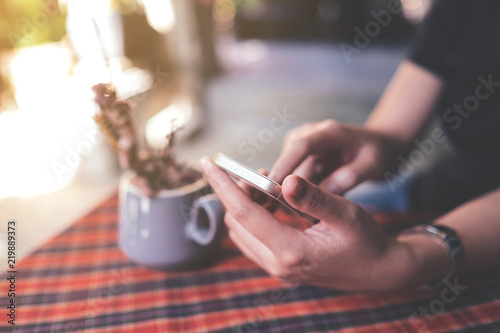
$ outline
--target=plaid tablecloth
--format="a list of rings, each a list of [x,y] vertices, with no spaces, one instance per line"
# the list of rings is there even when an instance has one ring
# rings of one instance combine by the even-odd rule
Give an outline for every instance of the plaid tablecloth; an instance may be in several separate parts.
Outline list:
[[[478,273],[473,276],[461,276],[449,286],[430,294],[422,294],[411,291],[384,294],[346,293],[307,286],[294,286],[285,284],[270,277],[244,256],[226,238],[220,257],[213,266],[201,270],[178,273],[155,271],[135,265],[124,256],[117,246],[117,197],[113,196],[61,234],[51,240],[17,265],[16,296],[16,326],[7,325],[7,292],[10,284],[3,273],[0,285],[2,303],[0,332],[204,332],[321,332],[325,331],[356,332],[500,332],[500,272],[496,270]],[[392,218],[379,216],[387,222]]]

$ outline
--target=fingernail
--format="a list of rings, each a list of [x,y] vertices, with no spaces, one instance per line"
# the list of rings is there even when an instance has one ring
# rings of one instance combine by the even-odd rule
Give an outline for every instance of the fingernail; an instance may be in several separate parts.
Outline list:
[[[352,173],[347,170],[343,170],[336,174],[335,176],[335,181],[336,183],[341,185],[341,187],[346,188],[347,188],[353,185],[351,184],[354,182]]]
[[[207,173],[209,169],[210,165],[210,161],[208,157],[202,157],[199,161],[200,166],[204,173]]]
[[[297,177],[295,181],[295,185],[292,194],[294,197],[299,198],[303,193],[305,188],[304,183],[301,179]]]

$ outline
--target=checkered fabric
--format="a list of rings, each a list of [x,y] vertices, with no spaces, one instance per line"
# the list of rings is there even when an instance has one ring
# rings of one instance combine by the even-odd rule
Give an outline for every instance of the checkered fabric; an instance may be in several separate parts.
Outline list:
[[[381,332],[388,333],[415,332],[500,332],[500,270],[487,271],[468,276],[461,276],[449,286],[430,294],[409,291],[379,294],[359,293],[347,293],[308,286],[295,286],[286,284],[271,277],[240,253],[226,238],[217,261],[210,267],[194,271],[172,273],[147,269],[130,262],[117,246],[117,197],[114,195],[62,233],[17,264],[16,297],[17,310],[16,327],[7,325],[6,308],[8,284],[4,272],[0,284],[2,304],[0,332],[177,332]],[[380,221],[403,220],[402,216],[378,216]]]

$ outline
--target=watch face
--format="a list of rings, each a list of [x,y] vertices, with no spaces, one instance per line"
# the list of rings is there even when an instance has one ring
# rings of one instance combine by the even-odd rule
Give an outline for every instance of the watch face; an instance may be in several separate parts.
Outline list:
[[[234,177],[242,180],[246,182],[253,187],[268,195],[277,200],[281,194],[281,186],[277,183],[271,179],[243,165],[236,161],[221,153],[219,153],[214,156],[213,160],[215,164],[227,171]]]

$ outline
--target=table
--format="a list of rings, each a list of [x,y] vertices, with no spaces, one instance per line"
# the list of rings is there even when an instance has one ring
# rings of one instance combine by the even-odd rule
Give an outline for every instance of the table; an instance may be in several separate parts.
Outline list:
[[[17,264],[16,289],[16,327],[7,325],[6,312],[8,282],[4,271],[0,285],[2,303],[0,332],[207,332],[321,332],[325,331],[354,332],[500,332],[500,270],[492,270],[458,277],[458,283],[464,290],[447,287],[430,294],[408,291],[380,294],[339,292],[310,286],[288,285],[269,276],[239,252],[226,237],[220,256],[213,266],[195,271],[181,272],[166,272],[152,270],[138,266],[128,260],[117,246],[117,198],[115,194],[69,228]],[[379,215],[378,220],[385,225],[395,220],[408,222],[415,221],[415,217]]]

